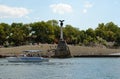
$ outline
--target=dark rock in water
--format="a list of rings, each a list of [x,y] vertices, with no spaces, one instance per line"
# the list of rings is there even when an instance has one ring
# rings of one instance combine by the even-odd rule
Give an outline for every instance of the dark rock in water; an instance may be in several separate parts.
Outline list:
[[[55,49],[55,53],[54,57],[59,58],[67,58],[71,57],[71,54],[69,48],[66,43],[66,41],[62,40],[60,40],[58,44],[56,51]]]

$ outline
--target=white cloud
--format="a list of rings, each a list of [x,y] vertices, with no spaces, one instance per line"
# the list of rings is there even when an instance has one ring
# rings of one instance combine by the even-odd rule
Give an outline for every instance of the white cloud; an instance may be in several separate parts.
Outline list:
[[[19,7],[21,8],[16,7],[12,7],[4,5],[0,5],[0,18],[19,18],[24,16],[28,14],[30,12],[25,8]]]
[[[93,4],[87,1],[88,2],[85,2],[83,10],[83,13],[87,13],[89,11],[87,10],[93,7]]]
[[[51,10],[52,8],[53,13],[63,14],[67,13],[71,13],[73,10],[71,5],[67,4],[60,3],[58,4],[54,4],[50,5]]]
[[[89,2],[85,2],[84,7],[87,8],[92,8],[93,6],[93,4]]]

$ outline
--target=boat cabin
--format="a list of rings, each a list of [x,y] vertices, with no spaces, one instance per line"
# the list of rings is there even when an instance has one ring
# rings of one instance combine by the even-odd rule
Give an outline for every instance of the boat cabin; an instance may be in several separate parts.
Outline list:
[[[25,53],[21,55],[23,56],[26,57],[39,57],[43,54],[42,53],[41,54],[42,50],[27,50],[23,51]]]

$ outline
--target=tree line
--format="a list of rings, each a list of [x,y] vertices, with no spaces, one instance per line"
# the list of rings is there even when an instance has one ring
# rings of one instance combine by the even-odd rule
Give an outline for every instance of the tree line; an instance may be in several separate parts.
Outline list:
[[[49,44],[58,43],[60,36],[60,29],[59,22],[56,20],[49,20],[45,22],[45,21],[36,22],[27,24],[19,23],[14,23],[10,24],[4,23],[0,23],[0,45],[3,46],[13,46],[24,45],[32,43],[32,44],[37,43],[47,43]],[[120,27],[112,22],[109,22],[105,24],[103,23],[98,24],[98,27],[94,29],[90,28],[89,28],[86,30],[81,30],[78,28],[74,27],[71,25],[65,25],[63,28],[64,39],[65,39],[68,44],[81,45],[90,46],[101,45],[108,46],[109,41],[110,42],[114,45],[112,46],[120,46]]]

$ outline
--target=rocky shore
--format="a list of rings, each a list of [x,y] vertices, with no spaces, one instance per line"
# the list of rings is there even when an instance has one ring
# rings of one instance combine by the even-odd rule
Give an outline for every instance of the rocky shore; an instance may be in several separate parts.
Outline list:
[[[58,44],[41,44],[39,45],[26,45],[24,46],[10,47],[5,48],[1,47],[0,50],[0,57],[12,56],[21,54],[23,52],[21,51],[28,50],[41,50],[43,51],[42,54],[44,56],[52,57],[54,54],[54,49],[56,49],[57,45]],[[112,49],[97,47],[90,47],[80,46],[68,45],[72,56],[75,57],[106,57],[110,55],[110,54],[119,53],[120,51],[120,49]],[[117,55],[113,55],[118,57],[120,56]]]

